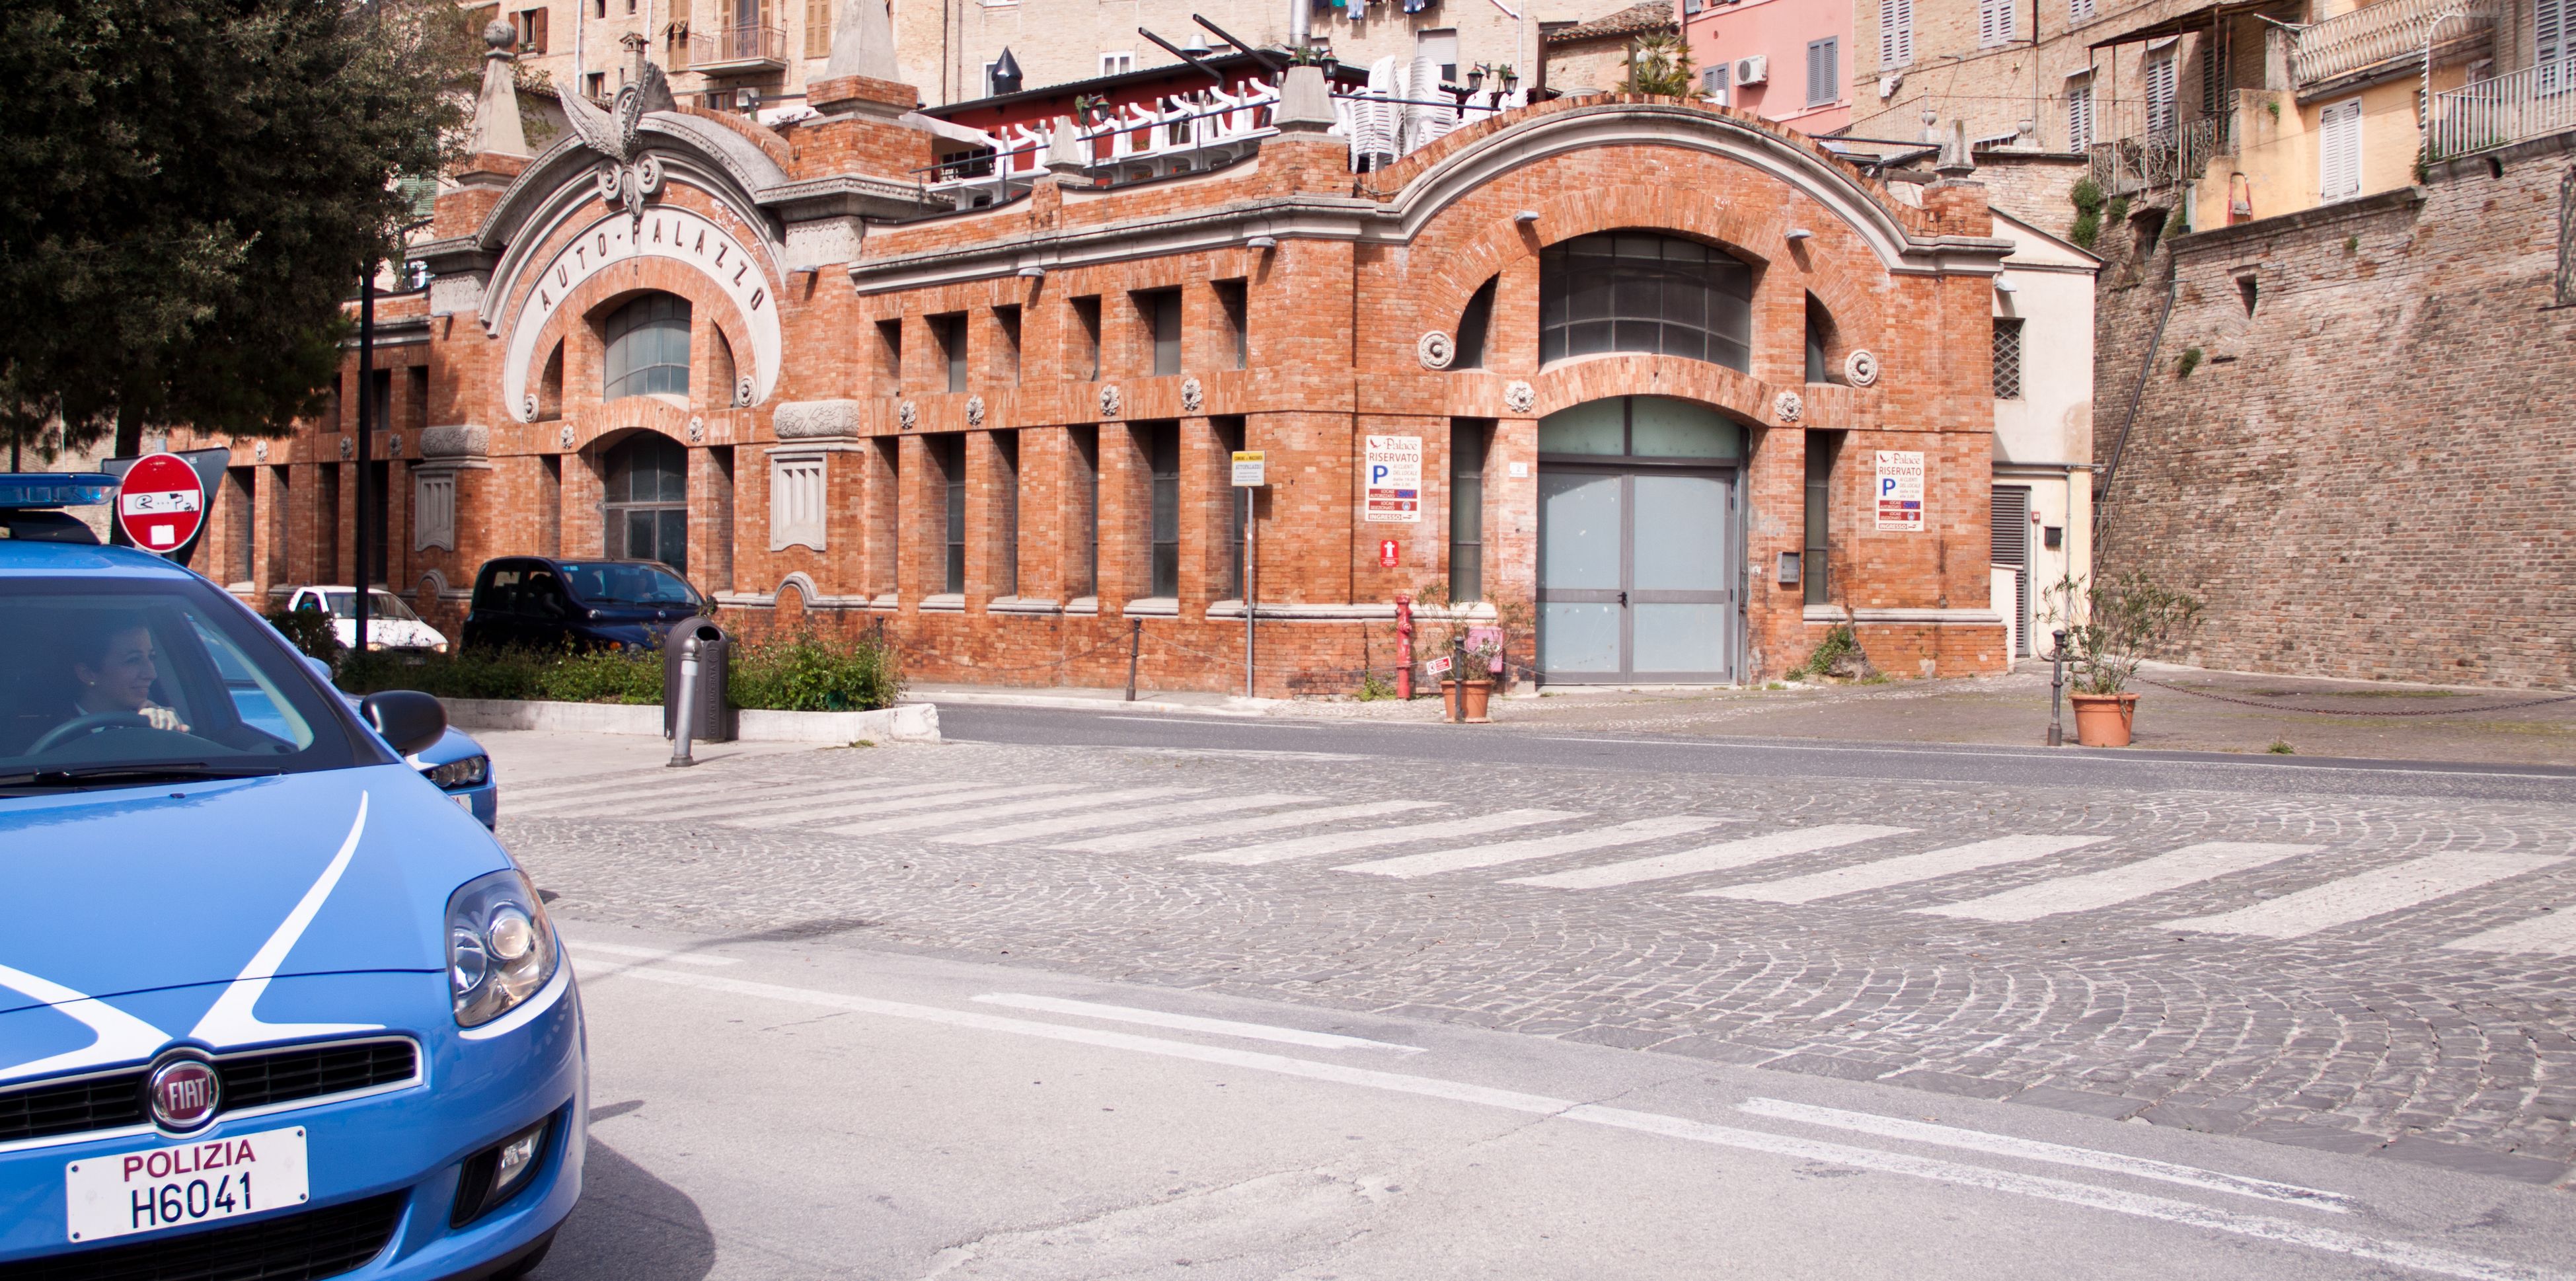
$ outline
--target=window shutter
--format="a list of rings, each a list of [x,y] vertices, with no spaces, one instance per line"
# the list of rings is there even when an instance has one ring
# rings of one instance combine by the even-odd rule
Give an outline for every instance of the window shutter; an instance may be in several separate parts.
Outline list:
[[[2569,55],[2568,0],[2534,0],[2535,61],[2544,64],[2559,61]]]
[[[2068,87],[2068,118],[2067,116],[2068,149],[2075,152],[2088,151],[2093,143],[2093,113],[2092,86],[2089,82]]]
[[[1997,19],[1997,12],[2003,0],[1979,0],[1978,19],[1978,43],[1980,47],[1991,47],[2001,42]]]
[[[2017,38],[2017,8],[2013,0],[1996,0],[1995,6],[1998,43],[2008,43]]]
[[[2150,60],[2147,65],[2146,85],[2147,97],[2147,125],[2151,135],[2169,134],[2174,126],[2175,70],[2174,58],[2168,55]]]
[[[805,57],[829,57],[832,35],[832,0],[805,0]]]
[[[1839,98],[1837,40],[1832,38],[1809,42],[1807,49],[1807,105],[1812,106],[1830,103]]]
[[[1913,56],[1912,0],[1880,0],[1879,60],[1882,69],[1910,64]]]
[[[541,8],[531,11],[531,25],[533,33],[531,43],[533,52],[541,54],[546,52],[548,47],[548,10]]]
[[[2090,21],[2095,15],[2096,9],[2094,0],[2069,0],[2069,14],[2071,22],[2078,24]]]
[[[2320,200],[2333,201],[2359,195],[2361,186],[2362,105],[2358,98],[2326,107],[2320,115],[2322,131]]]

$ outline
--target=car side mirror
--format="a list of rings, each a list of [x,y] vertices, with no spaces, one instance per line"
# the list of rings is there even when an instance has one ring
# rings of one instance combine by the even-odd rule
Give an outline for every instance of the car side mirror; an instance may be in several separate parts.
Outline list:
[[[378,693],[367,697],[360,705],[361,714],[367,722],[398,754],[408,756],[435,744],[443,736],[448,724],[444,707],[436,698],[421,692],[397,690]]]

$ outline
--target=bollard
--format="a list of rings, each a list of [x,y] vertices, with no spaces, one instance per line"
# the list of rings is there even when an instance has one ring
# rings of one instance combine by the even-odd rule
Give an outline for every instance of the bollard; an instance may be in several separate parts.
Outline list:
[[[2052,710],[2051,721],[2045,736],[2044,745],[2054,747],[2063,745],[2062,706],[2064,648],[2066,641],[2066,630],[2060,629],[2053,632],[2054,647],[2050,656],[2052,663]]]
[[[674,752],[666,767],[687,767],[695,764],[691,749],[692,738],[696,730],[694,716],[699,670],[699,639],[692,633],[682,640],[678,700],[674,716]]]
[[[1131,619],[1131,644],[1130,661],[1125,692],[1125,701],[1132,702],[1136,700],[1136,692],[1138,664],[1141,641],[1141,619]]]
[[[1450,675],[1456,695],[1450,706],[1453,723],[1466,723],[1466,689],[1467,671],[1466,660],[1467,652],[1463,639],[1452,642],[1452,667]]]
[[[1409,593],[1398,592],[1395,597],[1395,607],[1397,647],[1397,696],[1400,701],[1410,701],[1413,696],[1414,674],[1412,599]]]

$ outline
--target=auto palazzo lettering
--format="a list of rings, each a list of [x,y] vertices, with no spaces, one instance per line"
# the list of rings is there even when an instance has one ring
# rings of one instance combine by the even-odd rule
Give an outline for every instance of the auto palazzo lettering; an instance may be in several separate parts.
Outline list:
[[[556,310],[588,280],[611,267],[653,257],[687,264],[717,286],[733,304],[750,339],[750,371],[755,383],[752,404],[766,400],[774,385],[783,349],[782,331],[761,255],[713,221],[689,210],[665,206],[653,209],[632,225],[622,214],[602,219],[587,228],[537,270],[511,329],[504,371],[504,401],[517,421],[532,421],[527,394],[536,347]]]

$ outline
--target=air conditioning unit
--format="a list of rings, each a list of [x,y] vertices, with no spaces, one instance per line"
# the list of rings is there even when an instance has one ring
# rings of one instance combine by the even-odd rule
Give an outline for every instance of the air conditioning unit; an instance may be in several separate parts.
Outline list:
[[[1733,82],[1739,86],[1764,84],[1767,80],[1768,60],[1766,55],[1752,55],[1735,60],[1733,71]]]

